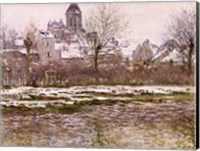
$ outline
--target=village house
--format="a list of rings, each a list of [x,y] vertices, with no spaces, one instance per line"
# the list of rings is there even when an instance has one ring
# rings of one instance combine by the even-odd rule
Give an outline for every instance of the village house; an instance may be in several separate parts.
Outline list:
[[[4,86],[14,86],[23,85],[27,82],[25,80],[26,78],[26,71],[27,67],[26,60],[26,55],[22,53],[16,49],[11,49],[7,50],[2,50],[1,53],[3,59],[2,62],[2,81]]]
[[[97,34],[95,31],[90,33],[86,33],[85,29],[83,28],[82,21],[82,13],[77,3],[71,3],[65,13],[66,23],[65,25],[62,20],[61,18],[59,22],[53,21],[54,22],[50,21],[49,22],[47,26],[47,31],[40,32],[38,45],[38,51],[40,55],[41,62],[47,62],[50,60],[57,60],[66,62],[70,62],[70,60],[87,60],[87,58],[91,58],[92,52],[91,47],[89,43],[97,38]],[[99,57],[105,59],[104,56],[110,54],[108,55],[113,55],[116,53],[112,51],[117,49],[119,49],[118,42],[114,37],[110,39],[106,47],[101,52],[102,57]]]
[[[2,81],[4,86],[16,86],[25,85],[26,83],[27,59],[26,52],[26,48],[24,47],[23,40],[20,38],[15,40],[15,48],[17,49],[7,49],[1,50],[2,60]],[[37,65],[40,59],[39,60],[39,55],[37,51],[38,50],[33,49],[32,48],[30,52],[31,66],[33,66]]]
[[[40,62],[43,63],[47,63],[48,61],[57,60],[67,62],[70,60],[79,59],[83,59],[85,53],[89,50],[89,46],[87,44],[86,33],[84,29],[82,27],[82,13],[78,5],[79,4],[72,3],[68,8],[65,13],[66,20],[66,24],[64,24],[61,18],[59,22],[53,21],[49,21],[47,27],[47,31],[43,30],[44,31],[39,31],[37,42],[37,46],[38,52],[40,55]]]
[[[41,30],[37,31],[34,49],[31,49],[31,68],[36,67],[43,64],[44,65],[50,63],[48,62],[60,61],[65,63],[69,63],[73,61],[78,61],[90,66],[93,62],[93,51],[89,43],[95,40],[98,36],[96,32],[87,33],[83,28],[82,21],[82,13],[78,5],[79,4],[72,3],[68,8],[65,13],[66,23],[63,22],[61,18],[59,22],[53,21],[49,21],[47,25],[47,30]],[[2,51],[4,58],[3,68],[4,80],[4,85],[23,85],[25,81],[26,77],[25,68],[27,68],[26,55],[26,49],[23,42],[22,38],[18,38],[15,42],[16,49],[11,50],[6,52],[6,50]],[[114,37],[109,40],[107,45],[101,51],[99,55],[100,65],[103,66],[106,62],[112,66],[112,62],[108,63],[107,60],[113,60],[117,54],[118,57],[121,51],[117,41]]]
[[[77,3],[72,3],[66,11],[65,13],[66,23],[65,25],[62,20],[61,18],[59,22],[53,21],[52,23],[51,19],[48,23],[47,28],[48,32],[49,31],[53,34],[55,39],[56,39],[56,42],[69,42],[71,41],[71,37],[69,36],[74,35],[85,34],[85,30],[82,27],[82,13]]]
[[[54,50],[55,41],[54,37],[51,32],[45,31],[39,31],[38,35],[37,36],[37,50],[39,54],[40,58],[40,63],[44,63],[48,61],[53,60],[59,59],[58,56]]]

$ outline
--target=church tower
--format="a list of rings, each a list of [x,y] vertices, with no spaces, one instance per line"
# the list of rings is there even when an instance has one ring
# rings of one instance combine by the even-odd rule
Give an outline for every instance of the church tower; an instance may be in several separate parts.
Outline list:
[[[66,18],[66,24],[68,28],[69,28],[73,31],[78,32],[82,29],[82,16],[80,8],[79,8],[78,4],[74,3],[70,4],[70,5],[65,14]]]

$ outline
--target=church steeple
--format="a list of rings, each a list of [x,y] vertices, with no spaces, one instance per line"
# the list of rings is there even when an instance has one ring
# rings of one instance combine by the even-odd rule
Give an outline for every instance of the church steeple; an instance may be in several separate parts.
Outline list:
[[[70,5],[66,11],[65,16],[66,14],[66,23],[67,27],[71,29],[76,32],[80,31],[82,28],[82,13],[77,3],[74,3],[70,4]]]

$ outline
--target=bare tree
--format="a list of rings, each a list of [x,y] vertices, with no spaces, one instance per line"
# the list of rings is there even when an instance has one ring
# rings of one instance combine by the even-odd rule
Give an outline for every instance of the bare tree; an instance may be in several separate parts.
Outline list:
[[[15,48],[15,40],[17,39],[18,33],[13,29],[7,27],[9,26],[4,25],[1,29],[1,37],[3,44],[3,49],[8,49]]]
[[[31,67],[30,69],[31,63],[31,58],[30,53],[32,52],[30,52],[34,42],[35,42],[37,28],[36,27],[33,23],[31,23],[24,29],[26,30],[22,33],[23,41],[24,39],[24,44],[26,49],[27,63],[27,85],[31,84],[30,83],[30,77]]]
[[[92,33],[93,33],[88,40],[89,45],[92,50],[93,54],[94,68],[96,73],[100,72],[99,71],[98,65],[99,55],[102,49],[105,48],[111,38],[114,37],[118,36],[124,31],[127,26],[128,22],[126,22],[121,14],[119,14],[119,8],[117,7],[113,4],[109,4],[103,3],[105,4],[97,4],[95,8],[91,11],[89,16],[87,16],[85,26],[86,24],[86,28],[87,32]]]
[[[166,35],[168,40],[170,39],[174,39],[177,43],[177,44],[176,48],[179,50],[181,58],[182,58],[183,62],[187,67],[189,74],[191,74],[193,61],[192,59],[195,54],[196,36],[196,13],[195,9],[182,9],[179,13],[173,16],[172,15],[171,25],[168,26]]]

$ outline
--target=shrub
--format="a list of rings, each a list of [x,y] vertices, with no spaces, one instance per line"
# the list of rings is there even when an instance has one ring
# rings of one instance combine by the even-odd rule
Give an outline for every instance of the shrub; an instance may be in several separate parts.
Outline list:
[[[56,71],[57,80],[55,86],[61,86],[86,85],[91,85],[95,84],[108,85],[115,85],[119,84],[124,85],[194,85],[194,73],[191,75],[188,74],[187,71],[183,70],[181,66],[170,66],[170,64],[160,65],[155,67],[147,68],[143,66],[134,66],[133,70],[129,70],[125,67],[121,65],[115,66],[100,66],[98,75],[94,70],[93,67],[87,65],[83,61],[79,60],[80,61],[72,61],[67,63],[59,62],[53,62],[53,66],[51,68],[50,64],[42,65],[35,69],[35,72],[38,80],[36,84],[41,85],[44,83],[44,76],[45,70],[52,69]],[[97,79],[98,76],[98,81]]]

